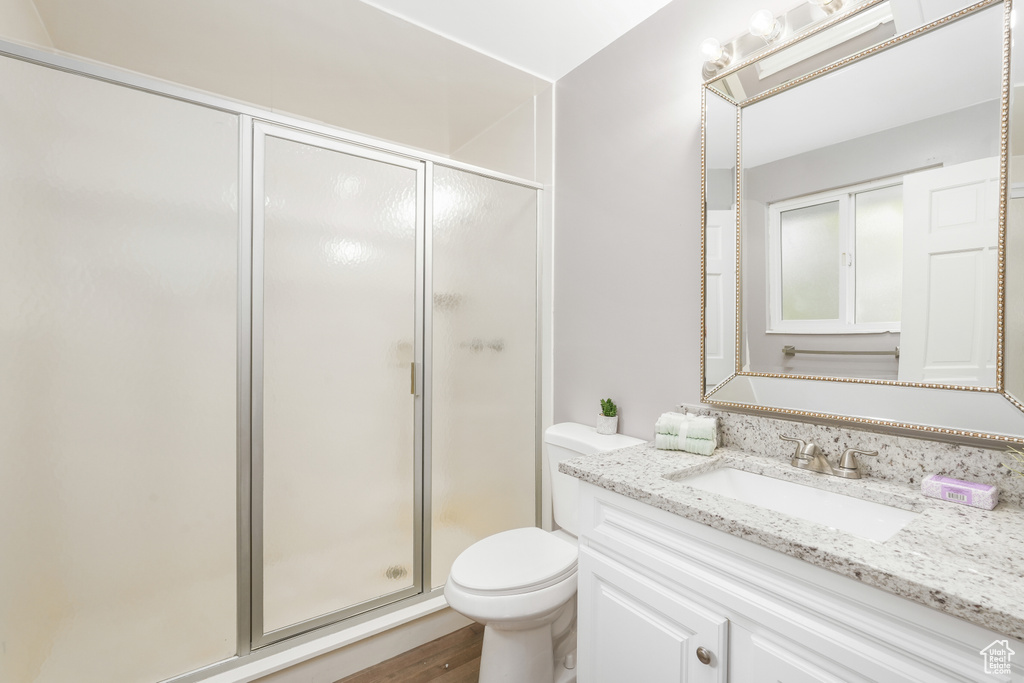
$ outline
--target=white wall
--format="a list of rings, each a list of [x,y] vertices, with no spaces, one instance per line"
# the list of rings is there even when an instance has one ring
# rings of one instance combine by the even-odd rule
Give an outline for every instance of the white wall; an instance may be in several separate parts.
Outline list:
[[[599,398],[612,397],[620,406],[620,432],[650,439],[657,416],[681,402],[699,403],[700,303],[700,110],[701,60],[697,45],[707,36],[725,41],[745,30],[751,14],[764,5],[778,13],[795,3],[788,1],[741,0],[725,3],[704,0],[676,0],[556,83],[556,175],[554,265],[554,420],[594,424]]]
[[[49,34],[41,19],[33,0],[0,0],[0,35],[19,42],[48,47],[53,47],[53,43]]]

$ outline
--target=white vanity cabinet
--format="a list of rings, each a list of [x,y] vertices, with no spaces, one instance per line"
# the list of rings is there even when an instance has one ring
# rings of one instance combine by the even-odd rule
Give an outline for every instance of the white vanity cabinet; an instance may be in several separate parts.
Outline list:
[[[726,683],[726,668],[719,659],[726,656],[729,623],[727,618],[707,608],[677,587],[670,587],[588,548],[581,548],[579,563],[579,592],[580,618],[595,627],[580,630],[580,634],[587,633],[587,644],[578,651],[585,656],[578,666],[580,679],[597,683],[611,683],[631,681],[682,681],[706,683]],[[704,648],[700,654],[710,661],[704,665],[697,656],[697,648]]]
[[[868,683],[979,681],[1011,681],[1010,675],[986,675],[981,650],[1005,636],[778,552],[581,481],[578,683],[671,683],[847,682]],[[1021,670],[1014,668],[1014,680],[1020,680]],[[1022,645],[1010,639],[1012,649]]]

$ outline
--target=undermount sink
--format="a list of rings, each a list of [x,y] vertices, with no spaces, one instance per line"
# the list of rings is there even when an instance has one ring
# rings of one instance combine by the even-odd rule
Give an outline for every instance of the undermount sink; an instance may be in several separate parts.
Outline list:
[[[898,508],[734,468],[725,467],[678,480],[682,484],[843,531],[866,539],[885,542],[917,517],[919,513]]]

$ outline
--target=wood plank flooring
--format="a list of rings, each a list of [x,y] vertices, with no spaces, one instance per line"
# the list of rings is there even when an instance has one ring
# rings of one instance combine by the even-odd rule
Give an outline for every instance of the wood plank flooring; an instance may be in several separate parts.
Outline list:
[[[477,683],[479,676],[480,657],[484,627],[475,623],[466,627],[338,681],[337,683]]]

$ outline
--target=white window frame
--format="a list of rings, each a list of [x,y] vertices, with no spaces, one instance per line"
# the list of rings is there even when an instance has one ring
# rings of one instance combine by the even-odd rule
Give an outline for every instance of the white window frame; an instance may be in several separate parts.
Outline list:
[[[873,334],[900,331],[900,321],[869,323],[856,323],[854,319],[856,302],[855,237],[855,194],[903,184],[903,176],[894,176],[768,204],[767,282],[768,334]],[[781,216],[783,212],[832,202],[839,202],[839,253],[834,256],[840,260],[839,315],[838,319],[816,320],[782,320],[782,287]]]

